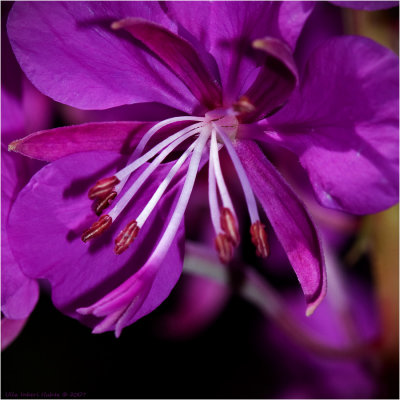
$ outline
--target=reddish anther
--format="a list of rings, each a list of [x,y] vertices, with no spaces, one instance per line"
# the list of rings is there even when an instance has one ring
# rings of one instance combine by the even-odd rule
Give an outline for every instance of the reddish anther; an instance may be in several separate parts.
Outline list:
[[[120,254],[126,250],[131,244],[137,236],[140,229],[135,220],[133,220],[123,229],[117,237],[115,241],[115,246],[114,250],[116,254]]]
[[[219,258],[221,262],[227,264],[231,260],[233,256],[234,246],[232,242],[229,237],[225,234],[219,233],[221,234],[218,234],[215,240],[215,245],[218,252]]]
[[[89,190],[88,195],[89,199],[93,200],[96,198],[103,198],[107,196],[114,188],[120,181],[116,176],[112,176],[112,177],[105,178],[100,180]]]
[[[96,205],[94,210],[96,214],[96,215],[100,216],[103,210],[105,210],[110,205],[117,195],[118,194],[114,191],[110,193],[105,197],[99,200],[99,201]]]
[[[266,258],[270,254],[270,250],[268,242],[267,234],[265,230],[265,227],[259,220],[251,225],[250,231],[251,235],[251,239],[256,248],[256,252],[257,256]]]
[[[110,227],[112,223],[112,218],[108,215],[102,215],[99,220],[95,222],[92,226],[83,233],[81,237],[83,242],[87,242],[87,241],[99,236],[106,230]]]
[[[231,210],[228,208],[223,208],[221,209],[220,220],[221,228],[232,242],[234,246],[238,246],[238,245],[240,241],[240,236],[238,231],[236,219],[233,214]]]

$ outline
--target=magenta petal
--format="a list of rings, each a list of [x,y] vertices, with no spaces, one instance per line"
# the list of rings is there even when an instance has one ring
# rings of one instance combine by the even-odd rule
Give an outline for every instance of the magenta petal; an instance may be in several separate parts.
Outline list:
[[[398,57],[387,49],[368,39],[359,37],[343,37],[329,40],[314,52],[308,63],[301,90],[292,97],[288,105],[268,120],[265,126],[266,137],[298,154],[301,163],[307,171],[318,199],[325,206],[357,214],[375,213],[398,202],[398,112],[399,86]]]
[[[285,42],[293,49],[303,26],[314,6],[313,2],[286,2],[238,1],[192,2],[181,1],[183,2],[165,2],[165,7],[171,17],[181,28],[178,33],[192,43],[194,47],[210,53],[216,60],[220,74],[226,102],[236,101],[244,92],[254,78],[254,74],[259,66],[263,64],[264,57],[252,48],[252,42],[256,39],[268,36],[274,37]]]
[[[139,40],[158,56],[185,84],[198,100],[209,109],[215,108],[221,106],[222,101],[220,88],[215,84],[216,80],[210,74],[207,70],[196,52],[190,43],[158,24],[138,18],[126,18],[126,19],[116,22],[111,26],[115,29],[124,29],[131,33],[133,37]]]
[[[141,269],[124,282],[118,287],[96,303],[88,307],[76,310],[83,315],[90,314],[101,317],[106,317],[94,328],[93,333],[101,333],[108,330],[114,329],[116,337],[119,337],[124,327],[128,326],[149,313],[159,306],[168,296],[181,274],[183,261],[182,246],[182,226],[177,239],[173,241],[168,251],[168,256],[161,259],[151,257],[141,268]]]
[[[51,163],[40,170],[20,193],[10,215],[10,240],[13,251],[24,272],[31,277],[48,279],[52,287],[52,299],[57,308],[68,315],[80,319],[86,324],[93,326],[98,324],[100,320],[91,316],[83,316],[77,313],[76,309],[91,305],[112,291],[140,270],[152,253],[167,225],[159,221],[167,221],[170,216],[176,191],[180,187],[179,178],[170,195],[164,195],[157,207],[143,226],[133,244],[122,255],[116,255],[113,250],[115,237],[129,222],[137,217],[152,195],[169,169],[170,164],[163,164],[160,168],[144,186],[128,207],[102,236],[86,244],[81,241],[81,233],[97,219],[91,208],[91,202],[86,195],[89,187],[100,178],[114,174],[121,157],[109,152],[85,152],[67,156]],[[148,293],[143,304],[149,313],[151,306],[162,302],[174,286],[182,268],[183,248],[180,240],[183,233],[183,225],[172,243],[169,263],[159,263],[153,277],[155,282],[146,282],[153,287]],[[113,330],[116,324],[111,324],[107,330]],[[131,179],[143,170],[139,168]]]
[[[237,140],[236,145],[237,152],[245,168],[256,195],[263,207],[271,224],[285,251],[302,287],[308,305],[307,310],[307,315],[311,314],[323,299],[326,292],[326,274],[320,242],[314,225],[304,207],[294,193],[272,165],[265,157],[259,148],[254,142],[247,140]]]
[[[344,34],[343,19],[343,14],[341,9],[325,1],[316,2],[316,3],[314,8],[303,28],[296,45],[296,47],[294,55],[299,72],[303,72],[305,65],[313,51],[320,45],[327,40],[335,36],[339,36]]]
[[[7,318],[16,319],[22,319],[28,317],[35,306],[39,295],[39,290],[37,282],[29,278],[22,272],[18,263],[15,259],[10,247],[8,233],[7,229],[9,212],[18,192],[29,178],[29,172],[34,170],[29,160],[19,160],[13,155],[2,150],[1,165],[2,166],[1,187],[1,263],[1,311]]]
[[[17,59],[26,75],[41,92],[58,101],[82,109],[103,109],[132,103],[157,101],[190,113],[199,106],[198,102],[182,82],[166,66],[147,51],[131,41],[128,33],[113,31],[110,24],[127,17],[149,18],[171,30],[175,29],[174,25],[163,12],[157,2],[134,2],[128,1],[114,2],[17,2],[12,8],[8,22],[8,34]]]
[[[2,86],[1,91],[1,106],[2,110],[1,115],[2,139],[4,141],[13,140],[17,135],[21,135],[21,132],[25,132],[25,120],[23,110],[20,103],[20,99],[17,98],[14,93],[5,90]]]
[[[39,295],[39,290],[38,283],[24,274],[21,270],[10,249],[7,232],[4,228],[2,223],[1,242],[1,263],[2,267],[1,276],[1,311],[7,318],[16,319],[20,319],[28,317],[36,305]]]
[[[29,157],[46,161],[52,161],[73,153],[96,150],[106,150],[122,152],[128,151],[138,143],[140,139],[151,127],[155,123],[135,122],[100,122],[98,123],[88,123],[80,125],[61,127],[37,132],[27,136],[10,144],[9,149]]]
[[[269,37],[257,39],[253,43],[253,47],[264,52],[268,55],[264,65],[260,70],[254,82],[245,94],[245,96],[248,100],[256,109],[255,111],[250,113],[244,117],[244,121],[263,118],[270,113],[280,107],[285,103],[295,87],[298,80],[297,68],[290,47],[279,39]]]

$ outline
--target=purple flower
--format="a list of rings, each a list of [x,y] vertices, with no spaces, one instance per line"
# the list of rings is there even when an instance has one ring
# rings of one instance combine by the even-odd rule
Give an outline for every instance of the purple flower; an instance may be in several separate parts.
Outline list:
[[[313,53],[300,80],[292,53],[303,25],[312,10],[312,3],[288,2],[216,3],[156,2],[80,2],[42,3],[29,2],[15,4],[8,23],[8,33],[19,63],[32,82],[45,94],[60,102],[82,109],[104,109],[134,103],[147,103],[149,112],[157,101],[176,110],[176,116],[156,123],[128,122],[98,122],[38,132],[12,144],[11,150],[49,162],[20,193],[12,213],[10,231],[14,253],[29,276],[49,279],[52,286],[53,301],[62,311],[94,327],[94,333],[115,330],[117,337],[123,328],[152,311],[167,297],[181,274],[184,245],[184,215],[198,172],[208,163],[209,207],[215,234],[215,244],[221,261],[230,262],[240,241],[239,229],[251,238],[257,254],[265,258],[269,252],[267,233],[271,225],[285,250],[302,286],[310,314],[325,296],[326,282],[322,251],[316,230],[305,208],[257,144],[283,146],[298,154],[300,162],[307,171],[317,197],[326,206],[356,213],[376,212],[397,202],[398,59],[390,51],[365,38],[341,37],[327,41]],[[238,226],[234,204],[225,182],[228,174],[237,176],[242,187],[250,221],[246,230]],[[221,167],[220,156],[224,152],[230,159],[230,169]],[[260,218],[256,197],[267,216]],[[97,221],[91,208],[101,217]]]

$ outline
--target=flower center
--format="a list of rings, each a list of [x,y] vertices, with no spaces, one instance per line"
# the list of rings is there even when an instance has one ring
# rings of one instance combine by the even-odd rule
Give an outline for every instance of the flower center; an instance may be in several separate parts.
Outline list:
[[[174,211],[158,247],[158,251],[166,254],[182,220],[190,197],[201,162],[208,150],[209,167],[208,171],[209,177],[208,192],[211,218],[216,237],[215,244],[221,261],[227,263],[232,259],[234,251],[240,241],[237,218],[232,201],[223,176],[218,152],[225,146],[236,172],[243,190],[251,222],[250,232],[252,241],[256,247],[257,256],[267,257],[269,253],[268,239],[263,224],[261,224],[253,191],[242,164],[233,146],[239,127],[235,109],[230,109],[216,109],[207,113],[204,117],[176,117],[165,120],[153,126],[142,138],[132,156],[133,161],[113,176],[101,179],[88,191],[89,198],[95,202],[95,212],[101,218],[82,234],[82,240],[86,242],[100,235],[111,226],[148,178],[172,152],[181,144],[188,143],[187,147],[173,165],[140,214],[125,227],[115,239],[115,253],[120,254],[127,250],[170,185],[171,181],[189,158],[185,181]],[[166,126],[170,126],[178,122],[189,122],[190,125],[174,133],[155,145],[149,150],[142,154],[149,141]],[[122,190],[133,172],[144,165],[148,165],[126,191],[121,195]],[[107,214],[101,215],[113,202],[113,206]]]

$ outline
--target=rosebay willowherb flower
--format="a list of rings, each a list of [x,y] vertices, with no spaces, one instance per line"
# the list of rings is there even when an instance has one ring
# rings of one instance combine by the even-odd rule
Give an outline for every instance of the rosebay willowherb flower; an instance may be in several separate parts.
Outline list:
[[[123,328],[155,309],[169,294],[181,274],[184,251],[184,216],[199,170],[207,168],[210,217],[214,228],[215,249],[222,263],[230,263],[241,240],[239,232],[246,232],[258,256],[267,257],[270,252],[267,233],[272,227],[279,239],[298,278],[307,302],[307,315],[311,314],[326,294],[326,280],[322,250],[316,229],[304,206],[263,152],[260,144],[270,143],[285,147],[298,155],[301,166],[307,171],[316,196],[324,206],[359,214],[377,212],[398,202],[398,59],[392,52],[368,39],[360,37],[337,37],[325,42],[312,53],[303,75],[299,76],[293,54],[297,38],[314,5],[307,2],[192,2],[73,2],[47,3],[24,2],[15,4],[8,22],[8,33],[16,56],[24,72],[43,93],[60,102],[83,109],[102,109],[136,103],[162,103],[176,110],[176,116],[154,123],[129,121],[82,124],[38,132],[11,144],[10,150],[49,162],[19,194],[10,218],[9,234],[14,253],[28,277],[48,279],[52,286],[53,301],[62,311],[94,327],[94,333],[114,330],[118,337]],[[249,221],[246,229],[240,226],[226,179],[227,174],[235,174],[242,188]],[[222,152],[230,158],[229,170],[219,161]],[[260,206],[267,217],[259,217]]]

